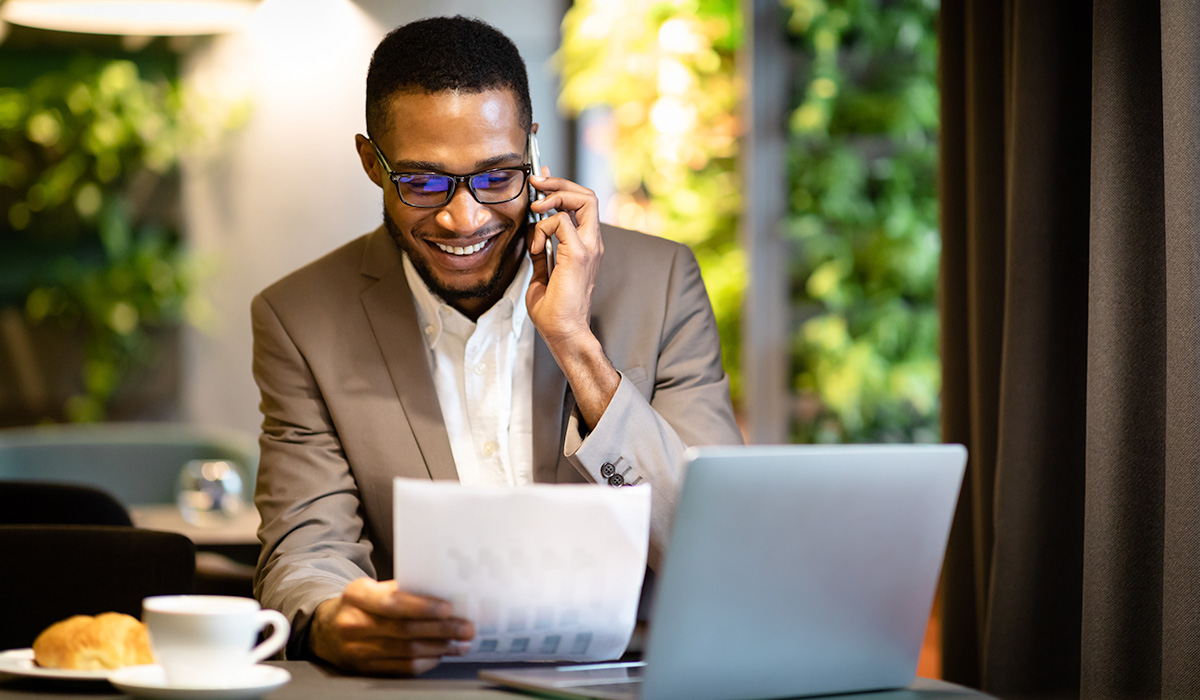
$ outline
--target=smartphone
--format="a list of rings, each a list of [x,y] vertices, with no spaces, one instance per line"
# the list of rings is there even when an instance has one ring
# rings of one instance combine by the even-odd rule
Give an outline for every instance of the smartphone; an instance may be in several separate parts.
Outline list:
[[[540,153],[536,133],[530,132],[527,139],[526,152],[526,159],[531,167],[531,175],[537,176],[541,176],[541,168]],[[544,195],[531,184],[529,186],[530,203],[544,198]],[[536,223],[548,217],[546,213],[538,214],[530,210],[528,219],[530,223]]]
[[[536,133],[531,131],[527,137],[526,155],[527,161],[531,167],[531,174],[541,176],[541,168],[540,153]],[[554,238],[547,238],[546,249],[548,271],[552,272],[554,261]],[[531,208],[528,217],[528,222],[532,225],[548,217],[549,213],[535,213]],[[529,183],[529,191],[530,203],[543,199],[545,195]]]

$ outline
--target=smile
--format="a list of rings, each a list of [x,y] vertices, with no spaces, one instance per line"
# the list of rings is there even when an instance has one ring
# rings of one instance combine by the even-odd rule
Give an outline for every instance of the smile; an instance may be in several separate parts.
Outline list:
[[[472,254],[482,249],[489,242],[485,240],[471,246],[465,247],[454,247],[435,242],[435,245],[444,252],[461,256]]]

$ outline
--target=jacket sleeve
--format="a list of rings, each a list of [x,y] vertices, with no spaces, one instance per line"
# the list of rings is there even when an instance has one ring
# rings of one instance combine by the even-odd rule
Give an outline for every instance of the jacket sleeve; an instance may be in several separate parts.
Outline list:
[[[259,294],[251,304],[254,343],[253,372],[261,393],[262,431],[260,438],[261,455],[254,501],[263,519],[258,534],[263,547],[256,572],[255,595],[264,606],[282,611],[294,628],[285,654],[290,658],[307,657],[307,637],[313,613],[321,602],[340,595],[346,584],[355,579],[376,574],[370,560],[372,546],[365,536],[358,489],[319,387],[303,355],[267,298]]]
[[[655,569],[666,546],[682,479],[682,456],[688,446],[711,444],[739,444],[744,441],[734,418],[729,393],[729,382],[721,362],[720,341],[714,316],[695,257],[689,249],[679,245],[669,270],[663,327],[659,336],[654,376],[640,377],[623,374],[617,391],[597,425],[585,435],[577,409],[569,419],[563,454],[590,480],[612,486],[649,482],[653,487],[649,564]]]

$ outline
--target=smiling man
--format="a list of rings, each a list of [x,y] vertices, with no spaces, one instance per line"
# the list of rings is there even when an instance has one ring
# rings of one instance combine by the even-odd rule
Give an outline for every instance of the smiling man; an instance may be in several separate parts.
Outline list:
[[[252,303],[255,372],[264,417],[256,504],[263,518],[256,596],[291,619],[290,658],[318,657],[349,671],[383,674],[419,674],[474,636],[473,626],[443,601],[399,590],[392,578],[392,477],[400,476],[519,487],[531,483],[654,484],[649,565],[660,559],[680,482],[680,456],[688,445],[738,442],[713,314],[692,252],[676,243],[600,224],[596,195],[574,182],[531,171],[524,148],[533,124],[524,63],[510,40],[484,22],[458,17],[423,20],[398,28],[376,47],[367,77],[366,132],[354,138],[365,175],[383,191],[383,225],[268,287]],[[549,239],[556,241],[552,275],[547,260]],[[531,204],[529,184],[546,196]],[[551,216],[531,225],[530,211]]]

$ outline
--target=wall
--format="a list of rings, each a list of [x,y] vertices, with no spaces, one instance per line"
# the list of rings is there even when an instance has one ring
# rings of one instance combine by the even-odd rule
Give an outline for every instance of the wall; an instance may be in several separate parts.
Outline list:
[[[184,67],[184,79],[211,95],[249,96],[254,108],[248,123],[219,152],[190,161],[184,170],[183,197],[187,233],[196,253],[213,266],[203,291],[214,312],[206,330],[190,332],[185,340],[184,418],[190,421],[258,432],[258,391],[252,379],[249,304],[254,294],[278,278],[381,223],[381,193],[362,172],[354,149],[353,134],[363,131],[364,80],[372,49],[392,27],[429,15],[466,14],[491,22],[514,40],[526,61],[544,163],[555,173],[566,172],[567,130],[555,109],[556,81],[549,59],[557,47],[561,5],[531,0],[501,3],[478,0],[448,0],[434,4],[391,0],[264,0],[250,25],[240,32],[218,37],[190,52]]]

